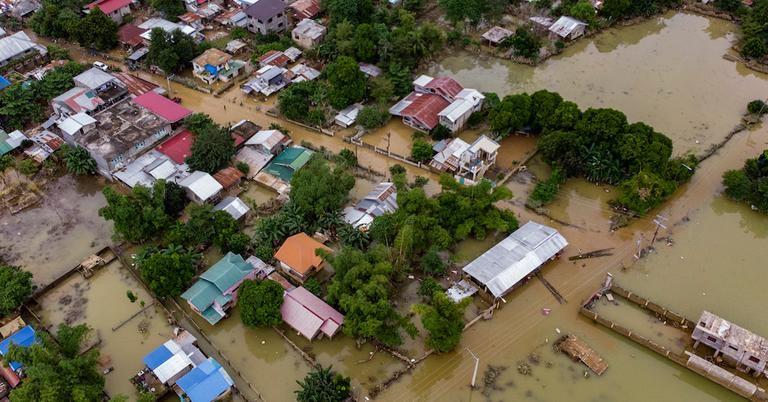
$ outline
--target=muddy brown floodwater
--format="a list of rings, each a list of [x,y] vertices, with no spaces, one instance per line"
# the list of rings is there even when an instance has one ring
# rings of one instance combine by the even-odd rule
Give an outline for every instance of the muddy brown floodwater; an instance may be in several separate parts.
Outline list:
[[[740,397],[580,317],[577,305],[598,287],[606,272],[613,272],[620,284],[694,319],[706,308],[767,336],[768,326],[762,308],[768,300],[764,287],[764,268],[768,253],[764,240],[768,234],[768,218],[721,196],[720,177],[725,170],[741,167],[744,159],[760,152],[768,142],[768,128],[763,127],[738,135],[699,169],[693,179],[661,208],[614,234],[608,229],[606,201],[614,190],[577,180],[568,181],[555,204],[549,206],[553,215],[574,225],[566,227],[548,222],[563,232],[570,244],[564,257],[599,248],[614,247],[614,255],[573,263],[564,258],[546,266],[542,272],[569,302],[560,306],[539,281],[532,281],[506,299],[507,303],[490,321],[477,324],[466,333],[457,352],[431,358],[379,397],[388,401],[413,400],[467,401],[472,400],[601,401],[738,401]],[[721,21],[685,14],[670,14],[632,27],[609,31],[571,47],[564,54],[535,69],[492,60],[477,60],[466,54],[449,57],[432,72],[451,73],[463,83],[483,90],[530,91],[545,88],[557,91],[583,106],[614,107],[624,111],[631,120],[643,120],[672,137],[678,150],[700,151],[723,138],[737,122],[747,101],[764,96],[768,89],[766,78],[720,58],[729,47],[734,26]],[[585,374],[585,368],[552,351],[551,344],[562,333],[573,332],[584,339],[609,362],[609,370],[601,377]],[[656,252],[634,264],[635,241],[644,235],[646,246],[653,232],[652,216],[658,213],[668,217],[669,229],[661,232],[672,237],[675,244],[656,243]],[[608,311],[620,315],[623,323],[670,345],[677,342],[676,335],[649,322],[647,315]],[[469,386],[474,362],[465,347],[480,357],[479,389],[472,391]],[[527,187],[513,180],[509,186],[518,192],[511,206],[525,201]],[[514,206],[522,221],[546,219]],[[460,253],[477,254],[478,242],[460,246]],[[535,174],[545,174],[547,168],[534,158],[530,166]],[[532,367],[529,375],[520,374],[516,368],[522,362]],[[541,308],[552,308],[552,314],[544,316]]]

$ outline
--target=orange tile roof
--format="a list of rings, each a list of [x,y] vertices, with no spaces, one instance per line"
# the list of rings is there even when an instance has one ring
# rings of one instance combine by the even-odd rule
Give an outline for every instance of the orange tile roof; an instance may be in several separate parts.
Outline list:
[[[276,253],[275,258],[300,274],[305,275],[313,267],[320,268],[323,259],[319,256],[315,255],[315,249],[322,249],[331,251],[329,248],[304,233],[299,233],[288,238]]]

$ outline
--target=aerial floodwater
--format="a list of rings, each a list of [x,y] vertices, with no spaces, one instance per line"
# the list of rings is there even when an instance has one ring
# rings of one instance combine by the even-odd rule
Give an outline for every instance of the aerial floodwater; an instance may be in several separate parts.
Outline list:
[[[566,236],[570,244],[564,255],[614,246],[614,256],[571,262],[564,258],[543,268],[544,276],[569,301],[561,306],[539,281],[532,281],[511,295],[492,320],[479,323],[465,334],[459,351],[430,359],[379,396],[382,400],[500,401],[740,401],[741,397],[595,324],[578,314],[579,304],[598,288],[606,272],[612,272],[619,284],[695,320],[703,310],[710,310],[757,333],[768,336],[764,310],[768,297],[765,291],[765,263],[768,259],[768,217],[723,197],[720,177],[725,170],[741,167],[745,158],[757,156],[768,144],[768,127],[738,133],[731,141],[701,165],[693,179],[659,209],[616,232],[610,232],[608,200],[618,193],[612,188],[571,179],[560,192],[558,200],[549,206],[549,215],[572,225],[565,227],[549,222]],[[734,41],[737,27],[723,21],[682,13],[671,13],[633,26],[610,30],[575,44],[559,55],[534,68],[465,53],[452,55],[430,69],[432,74],[450,74],[468,87],[505,94],[549,89],[584,107],[608,107],[623,111],[630,121],[644,121],[673,139],[676,153],[692,152],[698,155],[722,140],[738,123],[748,101],[768,95],[768,77],[722,58]],[[600,378],[551,348],[555,339],[566,333],[573,333],[588,342],[610,365]],[[661,345],[678,346],[681,337],[647,316],[604,307],[620,321]],[[635,240],[652,237],[655,213],[667,217],[669,242],[657,242],[655,253],[634,263]],[[458,255],[470,259],[492,245],[471,242]],[[476,390],[469,387],[475,362],[465,347],[481,358]],[[546,174],[546,166],[534,158],[529,169],[535,174]],[[522,211],[521,223],[529,219],[546,222],[548,218]],[[517,205],[528,197],[511,181]]]

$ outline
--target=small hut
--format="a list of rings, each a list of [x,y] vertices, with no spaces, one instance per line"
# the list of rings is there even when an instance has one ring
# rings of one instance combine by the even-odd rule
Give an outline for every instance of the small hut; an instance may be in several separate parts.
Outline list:
[[[487,41],[489,45],[493,46],[497,46],[509,37],[513,36],[513,32],[505,28],[498,26],[494,26],[483,34],[482,33],[482,38]]]

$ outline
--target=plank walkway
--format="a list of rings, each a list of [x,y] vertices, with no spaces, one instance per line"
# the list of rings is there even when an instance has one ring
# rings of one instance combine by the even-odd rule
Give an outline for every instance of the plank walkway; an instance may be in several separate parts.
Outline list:
[[[592,370],[596,375],[601,375],[608,369],[608,363],[583,341],[574,335],[568,334],[557,341],[556,345],[560,350],[573,358],[582,362]]]

